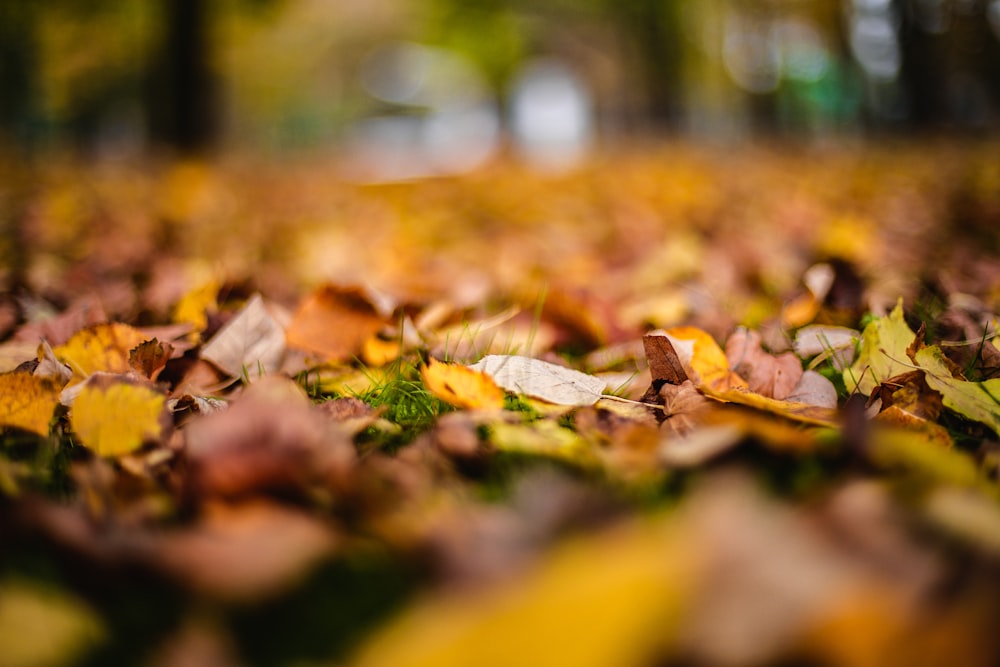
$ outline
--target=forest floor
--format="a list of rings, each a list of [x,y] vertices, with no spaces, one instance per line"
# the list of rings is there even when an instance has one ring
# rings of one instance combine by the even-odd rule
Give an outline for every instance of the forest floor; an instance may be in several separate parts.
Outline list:
[[[709,147],[678,143],[601,153],[571,171],[545,174],[506,160],[467,175],[382,184],[352,184],[336,161],[221,159],[90,164],[62,159],[0,167],[0,667],[63,665],[639,666],[896,665],[996,665],[1000,659],[995,623],[1000,608],[1000,144],[928,141],[882,145]]]

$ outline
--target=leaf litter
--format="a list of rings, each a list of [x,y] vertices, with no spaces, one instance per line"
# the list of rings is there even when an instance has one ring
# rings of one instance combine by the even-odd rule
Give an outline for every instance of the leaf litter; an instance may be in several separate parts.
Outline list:
[[[505,162],[461,178],[361,187],[338,182],[330,169],[189,163],[122,181],[113,167],[86,173],[54,161],[35,193],[40,214],[24,216],[24,275],[4,284],[0,387],[0,592],[0,615],[48,624],[52,647],[34,632],[0,633],[0,654],[61,664],[111,664],[124,653],[145,664],[221,655],[228,664],[537,665],[995,664],[1000,520],[997,321],[1000,272],[984,248],[996,247],[997,193],[968,185],[992,174],[995,150],[949,147],[929,161],[921,151],[832,150],[819,160],[751,148],[737,156],[678,146],[669,156],[649,150],[561,175],[539,175]],[[52,258],[79,255],[88,215],[66,216],[47,204],[56,187],[82,191],[105,177],[102,227],[126,238],[145,238],[157,219],[174,228],[172,246],[123,254],[112,266],[65,266]],[[139,183],[160,194],[143,217],[123,182]],[[951,220],[947,203],[974,198],[978,219]],[[280,659],[262,657],[262,636],[274,637]],[[788,172],[803,175],[795,194],[784,188]],[[287,217],[288,200],[302,204],[294,221]]]

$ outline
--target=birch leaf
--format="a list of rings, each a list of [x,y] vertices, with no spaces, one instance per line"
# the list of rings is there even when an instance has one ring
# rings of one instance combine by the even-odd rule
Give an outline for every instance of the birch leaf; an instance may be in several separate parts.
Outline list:
[[[863,331],[860,354],[854,364],[843,372],[844,383],[848,391],[852,392],[856,390],[867,396],[871,394],[872,390],[886,380],[912,369],[906,364],[908,347],[912,344],[916,336],[906,323],[903,316],[902,298],[891,313],[868,324]]]
[[[594,376],[543,361],[527,357],[512,355],[487,355],[478,362],[468,367],[490,376],[500,387],[514,393],[526,395],[556,404],[575,406],[591,406],[600,399],[606,387],[605,381]]]
[[[22,429],[44,437],[49,433],[49,427],[55,408],[59,401],[59,385],[50,378],[36,376],[29,373],[16,371],[0,374],[0,429],[7,427]]]

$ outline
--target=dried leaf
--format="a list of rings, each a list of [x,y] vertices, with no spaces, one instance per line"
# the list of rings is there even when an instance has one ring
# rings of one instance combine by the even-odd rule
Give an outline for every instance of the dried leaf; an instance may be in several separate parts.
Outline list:
[[[606,387],[605,382],[599,378],[574,370],[539,360],[515,355],[488,355],[469,367],[492,377],[496,384],[508,391],[529,396],[560,405],[575,406],[593,405],[600,399]]]
[[[873,390],[872,397],[880,399],[882,412],[891,407],[896,407],[919,418],[935,421],[939,418],[942,408],[942,395],[930,388],[925,379],[926,373],[919,370],[914,370],[889,379]]]
[[[51,378],[59,387],[63,387],[72,380],[73,373],[71,368],[57,359],[53,350],[47,341],[43,340],[38,347],[38,363],[33,372],[34,376]]]
[[[146,334],[130,326],[120,323],[106,323],[80,330],[65,343],[54,350],[56,357],[73,368],[73,382],[77,383],[94,373],[101,372],[124,374],[131,370],[129,360],[131,350],[148,339]]]
[[[277,371],[280,367],[285,353],[285,335],[283,329],[268,311],[260,295],[254,295],[243,307],[202,349],[201,357],[211,362],[232,377],[237,377],[245,374],[252,378]]]
[[[169,417],[165,408],[166,396],[155,387],[127,377],[95,373],[81,388],[73,401],[70,416],[70,425],[82,444],[101,456],[115,457],[130,453],[148,442],[163,440],[169,428]]]
[[[836,389],[831,381],[819,373],[811,370],[803,371],[799,382],[789,395],[785,397],[786,402],[799,403],[832,409],[838,408],[838,398]]]
[[[654,390],[658,391],[664,383],[679,385],[689,380],[678,355],[666,334],[662,332],[654,332],[643,336],[643,347],[649,368]]]
[[[837,410],[817,406],[778,400],[766,397],[741,389],[731,389],[724,391],[714,391],[703,388],[702,392],[713,398],[724,401],[746,406],[801,423],[835,428],[839,426]]]
[[[917,336],[906,323],[903,314],[903,303],[901,298],[891,313],[869,323],[863,331],[860,353],[853,365],[844,371],[843,377],[846,388],[849,392],[859,391],[866,396],[870,395],[873,389],[886,380],[912,369],[907,364],[907,350]]]
[[[740,328],[730,336],[726,343],[725,352],[729,367],[742,378],[746,380],[749,390],[767,397],[783,400],[793,391],[802,375],[801,363],[793,353],[786,353],[776,356],[769,354],[763,350],[759,333]]]
[[[813,363],[812,367],[828,359],[835,369],[842,372],[854,362],[857,343],[861,336],[858,331],[844,327],[824,325],[810,325],[797,330],[794,342],[795,354],[804,359],[818,357]]]
[[[925,371],[925,379],[928,386],[941,394],[944,405],[970,419],[986,424],[996,433],[1000,434],[1000,378],[977,382],[971,382],[953,377],[949,361],[940,348],[936,346],[927,346],[915,352],[914,359],[917,365]]]
[[[168,343],[162,343],[154,338],[139,345],[130,351],[129,360],[130,365],[138,374],[154,381],[171,357],[173,346]]]
[[[501,410],[504,405],[504,393],[488,374],[457,364],[449,364],[430,359],[427,364],[420,369],[421,378],[424,384],[433,395],[443,401],[456,407],[468,409]]]
[[[35,376],[29,373],[15,371],[0,374],[0,428],[15,428],[24,430],[45,437],[49,432],[49,427],[55,408],[59,402],[60,386],[50,378]]]
[[[686,370],[690,370],[689,376],[699,386],[721,391],[734,387],[747,387],[744,379],[730,369],[726,355],[709,333],[703,330],[689,326],[669,328],[666,333]]]
[[[387,320],[359,288],[343,288],[327,285],[317,290],[302,303],[294,315],[287,331],[288,346],[317,354],[329,361],[346,361],[360,353],[363,343],[380,330]]]

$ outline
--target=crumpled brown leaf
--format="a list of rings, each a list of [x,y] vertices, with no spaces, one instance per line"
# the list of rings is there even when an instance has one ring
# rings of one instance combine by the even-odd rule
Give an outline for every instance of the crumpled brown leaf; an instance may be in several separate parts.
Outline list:
[[[759,333],[740,327],[728,339],[725,347],[726,357],[733,371],[746,380],[749,390],[767,397],[782,400],[788,397],[795,388],[802,375],[801,363],[794,353],[786,353],[775,356],[763,350]]]

